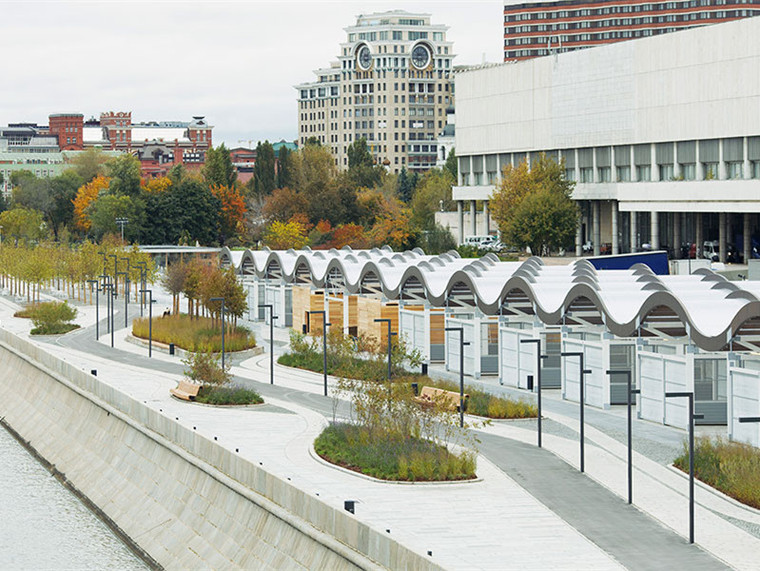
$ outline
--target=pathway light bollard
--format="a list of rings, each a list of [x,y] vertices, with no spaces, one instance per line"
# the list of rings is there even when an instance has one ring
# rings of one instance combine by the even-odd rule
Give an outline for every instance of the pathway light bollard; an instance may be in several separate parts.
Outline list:
[[[323,372],[324,396],[328,396],[327,367],[327,328],[332,324],[327,322],[326,310],[307,311],[307,330],[310,331],[310,321],[309,316],[312,314],[322,314],[323,328],[322,334],[323,340]]]
[[[665,392],[665,398],[688,398],[688,408],[689,454],[689,543],[694,544],[694,514],[695,510],[694,493],[694,422],[696,419],[703,418],[704,415],[694,413],[694,392]]]
[[[580,472],[585,472],[585,420],[584,416],[585,412],[585,375],[591,373],[591,370],[584,368],[584,353],[580,352],[561,352],[562,357],[579,357],[579,377],[580,395],[579,394],[580,407]]]
[[[618,370],[607,370],[606,374],[610,376],[617,374],[626,376],[627,382],[627,436],[628,468],[628,503],[632,505],[633,490],[632,445],[632,396],[635,394],[640,394],[640,389],[636,389],[632,388],[632,374],[630,370],[624,369]]]
[[[532,343],[536,344],[537,358],[535,379],[537,384],[536,388],[537,394],[537,404],[538,408],[537,415],[537,446],[542,448],[542,396],[541,373],[541,360],[547,358],[547,355],[542,355],[541,350],[541,338],[535,339],[521,339],[520,342],[525,344]]]
[[[460,336],[460,362],[459,366],[460,378],[460,401],[459,405],[460,419],[460,428],[463,428],[464,424],[464,347],[470,345],[470,342],[464,342],[464,328],[460,326],[461,327],[445,327],[445,331],[452,331],[450,332],[458,331]]]
[[[91,284],[91,297],[93,289],[95,291],[96,301],[95,305],[96,307],[96,340],[100,339],[99,338],[99,284],[98,280],[87,280],[87,283]],[[93,288],[92,283],[96,286]]]
[[[152,296],[152,289],[141,289],[139,292],[143,294],[147,293],[149,297],[148,305],[149,311],[149,358],[152,357],[152,305],[153,301]]]
[[[274,307],[273,304],[264,304],[259,307],[267,308],[269,309],[270,341],[270,384],[274,385],[274,361],[273,328],[273,321],[279,317],[274,315],[273,314]]]
[[[221,301],[221,332],[222,354],[221,366],[223,371],[225,370],[225,297],[217,297],[213,298],[210,298],[210,302]]]

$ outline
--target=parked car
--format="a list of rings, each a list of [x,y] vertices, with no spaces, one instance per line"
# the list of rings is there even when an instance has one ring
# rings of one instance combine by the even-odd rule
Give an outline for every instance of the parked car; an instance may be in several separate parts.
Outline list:
[[[495,252],[500,251],[504,248],[504,246],[495,235],[484,235],[480,236],[469,236],[464,238],[464,245],[474,246],[480,249],[490,250]]]

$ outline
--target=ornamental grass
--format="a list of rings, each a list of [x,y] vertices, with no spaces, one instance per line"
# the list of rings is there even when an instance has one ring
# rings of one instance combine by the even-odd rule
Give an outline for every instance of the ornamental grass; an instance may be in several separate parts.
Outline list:
[[[154,341],[166,344],[174,343],[178,347],[193,352],[202,351],[221,352],[221,328],[220,321],[205,317],[190,317],[186,314],[180,314],[161,317],[154,317],[152,325],[152,337]],[[228,325],[225,334],[225,351],[230,352],[245,350],[256,346],[255,336],[245,327]],[[148,318],[139,318],[134,320],[132,332],[134,336],[144,339],[149,339],[149,325]]]

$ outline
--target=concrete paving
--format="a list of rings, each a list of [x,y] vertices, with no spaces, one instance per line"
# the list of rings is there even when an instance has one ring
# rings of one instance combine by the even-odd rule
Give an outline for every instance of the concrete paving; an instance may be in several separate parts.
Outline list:
[[[84,369],[98,368],[98,377],[183,422],[197,426],[200,433],[237,448],[269,469],[338,507],[347,499],[359,500],[356,515],[377,529],[387,530],[420,554],[432,550],[434,560],[445,567],[494,569],[661,568],[666,565],[704,569],[725,568],[724,562],[738,569],[755,569],[754,556],[760,552],[760,540],[728,522],[727,516],[760,523],[760,515],[701,488],[698,493],[697,547],[686,543],[685,479],[642,453],[636,455],[635,507],[628,506],[622,498],[626,492],[624,445],[592,426],[587,429],[587,475],[577,472],[578,440],[545,434],[545,450],[535,448],[535,432],[524,423],[497,422],[481,430],[480,482],[461,484],[400,485],[375,482],[324,464],[312,455],[310,444],[336,408],[343,415],[346,406],[322,395],[322,376],[276,366],[274,387],[269,385],[269,355],[258,356],[235,365],[232,372],[242,381],[256,387],[272,405],[291,412],[283,415],[276,409],[221,409],[178,402],[167,395],[182,373],[178,358],[158,353],[149,361],[145,349],[126,342],[126,330],[117,330],[114,349],[109,348],[110,337],[94,344],[94,331],[90,328],[49,341],[50,350]],[[15,304],[0,300],[1,325],[23,335],[28,332],[28,321],[7,318]],[[572,403],[558,402],[559,413],[548,408],[546,416],[567,427],[571,435],[578,426],[570,414]],[[652,428],[652,439],[673,445],[683,436],[669,427]],[[84,306],[77,321],[85,325],[95,324],[92,306]],[[275,351],[280,353],[287,339],[287,332],[276,328]],[[615,431],[621,413],[596,411],[603,416]],[[261,344],[268,345],[268,327],[257,336]]]

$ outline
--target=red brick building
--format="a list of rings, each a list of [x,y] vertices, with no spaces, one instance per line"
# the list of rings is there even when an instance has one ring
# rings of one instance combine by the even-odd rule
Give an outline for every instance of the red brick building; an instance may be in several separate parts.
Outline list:
[[[83,136],[83,129],[84,123],[82,114],[70,113],[72,114],[53,114],[49,116],[49,133],[58,137],[58,143],[60,150],[82,150],[84,145]]]

